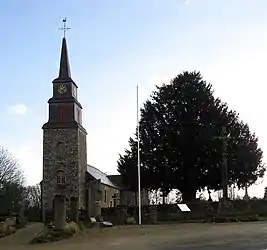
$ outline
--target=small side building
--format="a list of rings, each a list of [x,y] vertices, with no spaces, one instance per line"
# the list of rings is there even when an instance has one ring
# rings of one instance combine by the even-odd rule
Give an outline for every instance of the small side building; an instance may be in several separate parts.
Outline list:
[[[87,198],[88,196],[88,201],[87,206],[89,210],[89,214],[92,214],[93,209],[95,201],[99,201],[101,208],[108,207],[115,207],[119,205],[136,206],[138,203],[138,198],[136,193],[128,190],[122,183],[122,179],[121,175],[107,175],[98,169],[88,164],[87,169],[87,181],[86,179],[88,193]],[[148,205],[149,201],[148,192],[143,190],[141,195],[142,199],[142,205]]]
[[[122,205],[133,206],[137,206],[138,204],[138,193],[133,192],[128,189],[124,184],[123,186],[122,176],[120,175],[109,175],[107,176],[111,181],[113,183],[120,188],[120,197],[121,201],[120,204]],[[149,205],[149,196],[147,191],[146,190],[142,190],[141,193],[141,197],[142,205]]]

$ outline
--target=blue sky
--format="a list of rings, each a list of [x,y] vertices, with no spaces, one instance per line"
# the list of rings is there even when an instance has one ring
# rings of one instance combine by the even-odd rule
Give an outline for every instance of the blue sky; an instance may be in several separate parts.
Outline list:
[[[88,131],[88,162],[108,173],[116,173],[117,157],[128,144],[128,139],[135,130],[136,120],[136,85],[139,84],[141,102],[148,98],[155,85],[167,82],[183,70],[200,70],[204,78],[213,84],[215,95],[220,97],[241,114],[241,118],[248,122],[251,128],[260,137],[260,146],[267,151],[267,122],[265,106],[267,101],[265,97],[266,85],[265,71],[267,66],[267,17],[265,11],[267,7],[267,1],[263,0],[185,0],[98,0],[34,1],[5,0],[1,2],[0,14],[1,31],[0,48],[1,53],[0,68],[2,120],[0,127],[0,144],[8,149],[17,157],[27,176],[28,183],[33,184],[40,181],[42,177],[42,132],[41,127],[47,120],[47,101],[52,95],[52,80],[57,77],[62,34],[60,30],[62,17],[68,17],[68,25],[72,28],[67,34],[67,39],[72,75],[79,87],[78,97],[83,106],[83,125]],[[259,185],[249,189],[251,195],[262,195],[266,180]]]

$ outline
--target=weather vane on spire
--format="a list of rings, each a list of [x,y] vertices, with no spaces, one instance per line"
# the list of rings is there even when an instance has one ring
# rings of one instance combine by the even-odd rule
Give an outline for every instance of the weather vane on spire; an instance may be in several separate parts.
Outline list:
[[[65,39],[65,37],[66,31],[72,29],[67,27],[66,28],[66,24],[67,18],[63,18],[62,23],[63,23],[63,27],[59,29],[62,30],[63,30],[63,33]]]

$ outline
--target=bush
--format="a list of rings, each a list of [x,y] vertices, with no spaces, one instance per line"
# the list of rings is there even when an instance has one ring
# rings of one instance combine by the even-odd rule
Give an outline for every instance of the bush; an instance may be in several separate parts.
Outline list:
[[[69,222],[71,223],[67,223],[66,227],[62,230],[57,230],[51,223],[44,228],[43,231],[36,235],[34,237],[31,242],[32,243],[34,244],[39,243],[44,243],[62,240],[78,234],[80,230],[78,225],[74,222]]]
[[[66,229],[64,230],[66,230],[68,234],[72,235],[76,235],[80,232],[80,228],[79,227],[76,223],[72,221],[73,222],[71,222],[66,225]]]
[[[235,216],[227,217],[219,216],[213,217],[210,219],[203,221],[203,222],[220,223],[238,222],[249,222],[258,221],[260,220],[258,215],[245,215],[241,216]]]

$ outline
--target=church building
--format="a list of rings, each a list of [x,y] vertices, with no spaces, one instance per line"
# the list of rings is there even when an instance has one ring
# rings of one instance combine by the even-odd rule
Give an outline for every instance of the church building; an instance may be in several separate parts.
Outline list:
[[[87,164],[87,133],[82,124],[82,105],[79,103],[77,95],[77,85],[71,77],[66,38],[64,37],[62,41],[59,74],[57,78],[53,80],[53,95],[48,101],[49,109],[48,122],[43,125],[43,179],[41,183],[42,197],[42,215],[44,220],[55,213],[55,200],[58,198],[62,207],[66,210],[66,215],[70,210],[77,211],[81,210],[88,211],[88,216],[95,216],[99,211],[95,207],[111,207],[119,205],[136,205],[136,198],[134,193],[127,190],[122,184],[121,175],[108,176],[96,168]],[[148,204],[149,201],[147,192],[143,192],[142,199],[143,204]]]

